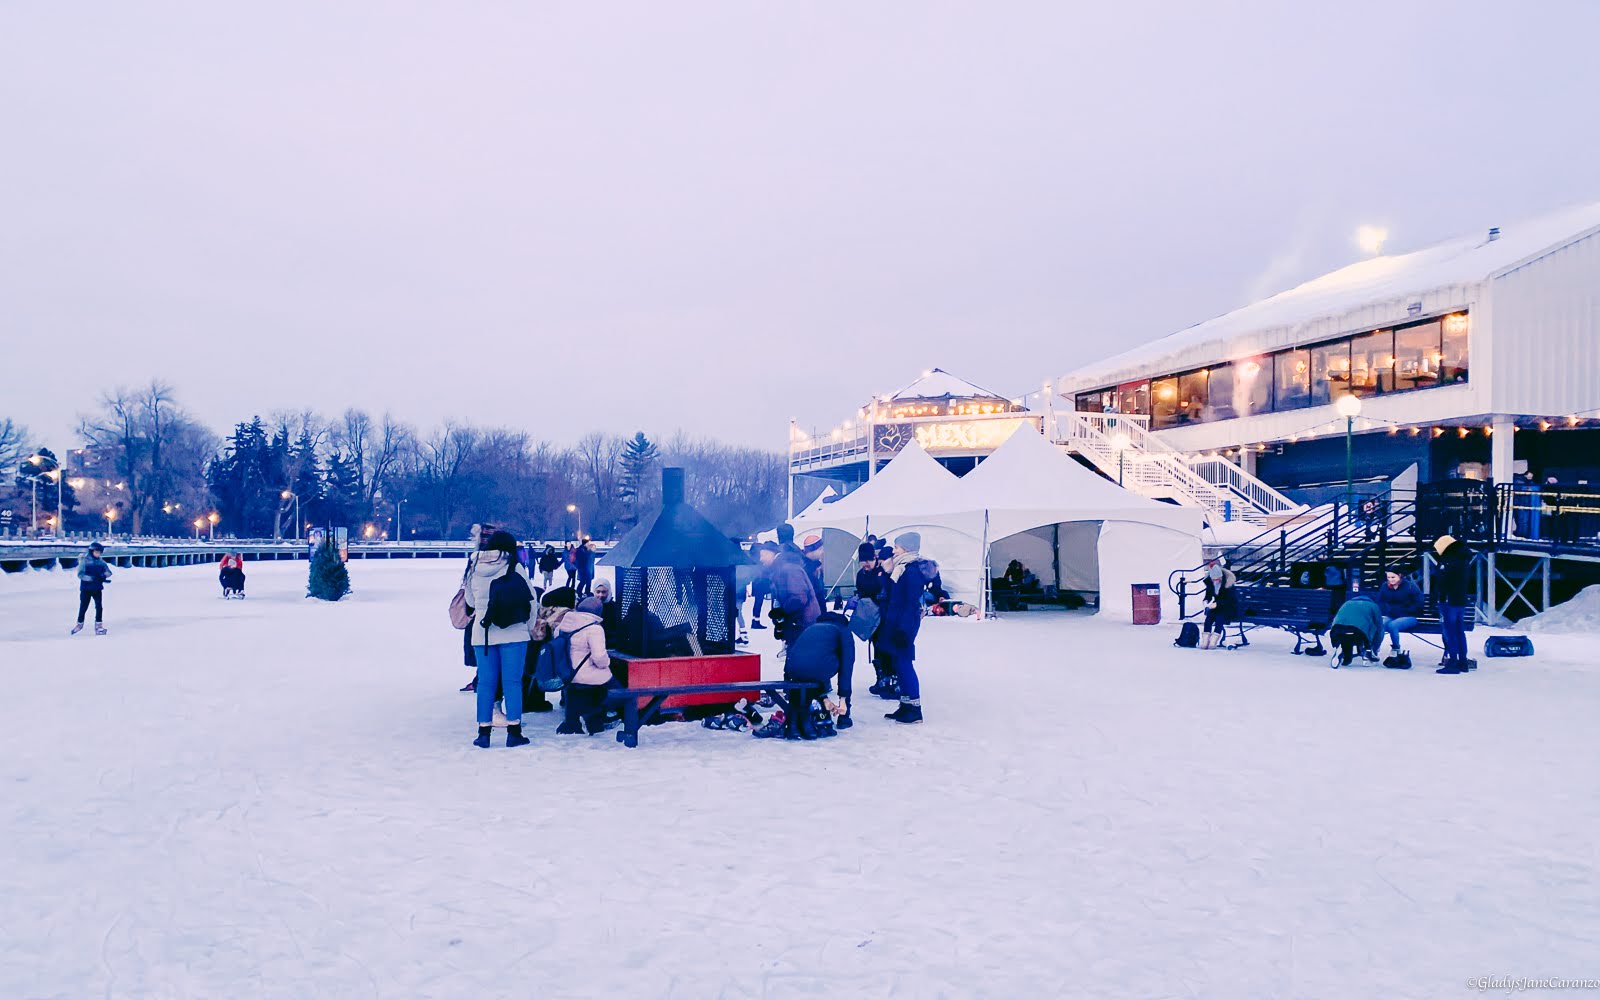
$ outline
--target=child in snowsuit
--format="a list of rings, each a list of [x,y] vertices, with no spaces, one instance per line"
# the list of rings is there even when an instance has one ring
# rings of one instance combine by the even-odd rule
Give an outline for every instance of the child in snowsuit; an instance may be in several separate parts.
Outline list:
[[[79,565],[77,576],[80,582],[79,603],[76,623],[70,634],[76,634],[82,630],[88,605],[92,602],[95,610],[95,634],[100,635],[107,634],[103,622],[103,588],[111,580],[112,570],[102,557],[104,547],[99,543],[94,543],[89,549],[86,557]]]

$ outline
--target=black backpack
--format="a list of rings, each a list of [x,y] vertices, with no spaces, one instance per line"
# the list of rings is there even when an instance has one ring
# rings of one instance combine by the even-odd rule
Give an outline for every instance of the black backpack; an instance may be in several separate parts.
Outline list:
[[[1182,625],[1178,638],[1174,640],[1174,645],[1183,648],[1194,648],[1198,646],[1200,638],[1200,628],[1195,622],[1187,622]]]
[[[503,629],[527,622],[532,617],[533,595],[526,579],[512,566],[506,573],[491,582],[488,601],[482,619],[487,625]]]

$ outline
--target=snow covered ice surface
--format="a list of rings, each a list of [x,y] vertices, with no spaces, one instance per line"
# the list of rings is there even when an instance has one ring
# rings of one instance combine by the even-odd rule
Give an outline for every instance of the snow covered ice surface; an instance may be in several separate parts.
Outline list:
[[[1327,669],[1325,658],[1286,656],[1287,641],[1260,631],[1248,651],[1175,650],[1170,626],[1144,630],[1066,614],[1015,614],[997,622],[930,621],[923,634],[926,725],[902,729],[880,719],[886,703],[860,698],[857,727],[833,740],[793,744],[675,724],[649,729],[633,751],[605,737],[555,737],[553,715],[530,716],[531,747],[478,751],[458,640],[445,617],[459,562],[354,562],[352,598],[336,606],[303,600],[305,563],[250,564],[248,601],[221,601],[212,567],[119,572],[106,600],[111,636],[66,636],[75,602],[70,572],[0,578],[0,997],[788,997],[1453,997],[1476,975],[1592,977],[1600,972],[1599,636],[1551,636],[1532,660],[1486,660],[1468,677],[1434,676],[1430,651],[1417,645],[1418,670]]]

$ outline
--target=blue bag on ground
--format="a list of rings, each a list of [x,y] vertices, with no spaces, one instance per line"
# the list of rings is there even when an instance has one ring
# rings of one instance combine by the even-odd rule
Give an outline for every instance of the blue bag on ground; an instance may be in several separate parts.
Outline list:
[[[1530,638],[1526,636],[1491,636],[1485,642],[1484,652],[1487,657],[1518,657],[1534,655],[1534,648]]]

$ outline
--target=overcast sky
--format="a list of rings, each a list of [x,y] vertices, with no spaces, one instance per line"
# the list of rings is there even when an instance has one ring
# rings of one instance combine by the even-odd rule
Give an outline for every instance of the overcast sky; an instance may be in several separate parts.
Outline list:
[[[101,388],[162,376],[214,428],[280,408],[391,410],[423,426],[447,416],[514,425],[565,443],[591,428],[664,434],[674,427],[782,449],[788,418],[826,426],[933,365],[1012,394],[1082,363],[1173,331],[1356,258],[1356,225],[1385,223],[1397,250],[1600,196],[1597,2],[1260,4],[1006,2],[672,3],[74,3],[5,0],[0,22],[0,409],[57,446]]]

